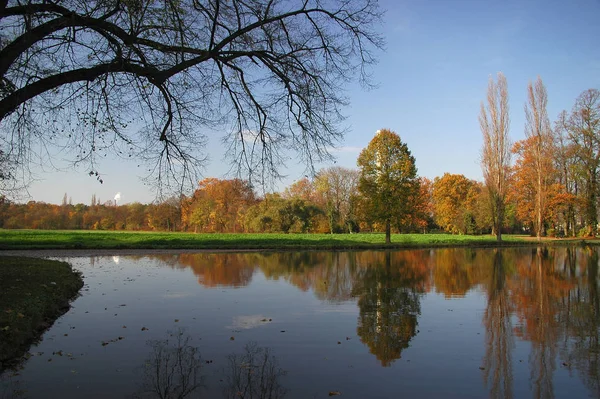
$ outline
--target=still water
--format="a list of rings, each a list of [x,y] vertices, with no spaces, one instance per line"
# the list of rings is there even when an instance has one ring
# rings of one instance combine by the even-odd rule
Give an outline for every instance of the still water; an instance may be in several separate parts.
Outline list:
[[[554,248],[550,249],[515,248],[511,249],[447,249],[380,252],[217,253],[79,258],[65,258],[83,273],[86,284],[71,310],[60,318],[31,351],[21,371],[4,373],[0,386],[0,397],[61,398],[139,397],[144,398],[322,398],[339,395],[344,398],[443,397],[469,398],[498,397],[572,398],[600,396],[600,321],[599,250],[593,249]]]

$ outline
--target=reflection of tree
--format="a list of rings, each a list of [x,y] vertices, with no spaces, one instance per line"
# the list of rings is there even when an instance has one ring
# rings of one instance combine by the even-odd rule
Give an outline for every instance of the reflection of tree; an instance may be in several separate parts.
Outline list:
[[[169,337],[163,340],[149,341],[148,344],[152,349],[150,356],[144,364],[144,374],[143,383],[137,398],[182,399],[194,394],[202,387],[200,371],[202,362],[198,348],[190,345],[190,338],[181,330],[174,333],[168,333]]]
[[[208,287],[227,286],[240,287],[248,285],[252,279],[256,266],[256,260],[260,255],[253,253],[186,253],[177,255],[173,267],[190,267],[198,279],[199,284]]]
[[[479,258],[487,253],[482,250],[477,251],[470,249],[464,249],[449,248],[445,249],[437,249],[435,252],[435,261],[433,274],[436,291],[444,294],[445,298],[454,297],[464,297],[467,292],[476,284],[480,282],[482,278]]]
[[[587,264],[580,265],[583,272],[577,290],[572,290],[568,300],[568,334],[571,340],[566,342],[565,355],[567,363],[579,371],[580,376],[593,394],[600,396],[600,319],[599,260],[598,249],[586,249],[584,253]]]
[[[304,291],[312,289],[318,299],[334,302],[340,302],[352,299],[352,288],[355,282],[357,274],[357,254],[353,252],[287,252],[266,255],[260,263],[261,270],[267,278],[276,279],[282,278]]]
[[[494,250],[492,258],[492,272],[487,287],[488,301],[483,320],[486,330],[486,348],[484,360],[485,367],[484,376],[486,384],[490,384],[491,397],[506,398],[512,397],[512,367],[511,352],[514,345],[512,332],[511,309],[506,281],[507,266],[500,250]]]
[[[563,309],[564,298],[568,296],[571,286],[564,274],[554,267],[554,251],[550,252],[546,249],[538,248],[525,254],[518,258],[517,265],[518,278],[513,281],[514,301],[517,315],[524,328],[517,330],[518,336],[531,342],[531,352],[529,358],[531,376],[530,378],[534,391],[534,398],[554,398],[553,375],[556,365],[556,359],[558,344],[563,334],[563,327],[559,317]]]
[[[149,341],[148,345],[151,349],[150,355],[144,363],[142,385],[134,397],[138,398],[181,399],[192,397],[210,396],[202,394],[203,382],[202,369],[202,361],[199,348],[191,345],[191,337],[181,329],[174,333],[168,333],[167,339]],[[246,345],[242,354],[231,354],[227,357],[228,361],[228,367],[220,380],[226,383],[223,392],[223,398],[258,399],[280,399],[285,396],[286,390],[280,383],[280,378],[287,373],[278,366],[277,360],[270,352],[269,348],[261,347],[252,341]]]
[[[287,373],[278,366],[276,359],[270,352],[269,348],[259,347],[256,343],[252,342],[246,345],[244,354],[233,354],[228,356],[229,367],[226,373],[225,381],[227,385],[224,391],[224,397],[234,399],[276,399],[283,398],[286,393],[286,389],[280,385],[279,379]]]
[[[406,252],[395,252],[392,260],[392,253],[388,252],[376,258],[374,262],[366,267],[355,289],[359,296],[358,304],[360,313],[357,332],[363,343],[367,344],[370,350],[385,368],[401,356],[401,351],[409,347],[409,341],[416,335],[417,319],[420,312],[420,295],[424,292],[423,287],[427,269],[422,269],[422,264],[407,262],[405,256]]]

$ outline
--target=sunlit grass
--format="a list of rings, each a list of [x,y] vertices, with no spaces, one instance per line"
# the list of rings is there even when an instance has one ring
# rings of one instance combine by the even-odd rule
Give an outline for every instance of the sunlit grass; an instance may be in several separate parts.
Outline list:
[[[380,248],[386,246],[384,233],[336,234],[205,234],[153,232],[107,231],[59,231],[37,230],[0,230],[0,249],[206,249],[292,249],[296,248],[317,249],[357,249]],[[393,234],[391,247],[479,246],[497,245],[495,237],[490,235],[475,236],[443,234]],[[526,242],[524,236],[504,235],[504,245],[522,244]]]

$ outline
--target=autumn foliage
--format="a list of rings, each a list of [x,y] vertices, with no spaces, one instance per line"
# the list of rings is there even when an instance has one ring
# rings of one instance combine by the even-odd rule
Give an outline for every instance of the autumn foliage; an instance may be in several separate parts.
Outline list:
[[[503,171],[506,181],[502,188],[506,193],[503,204],[497,203],[504,196],[490,191],[484,184],[460,174],[446,173],[433,179],[417,175],[416,161],[407,146],[396,133],[384,129],[377,134],[359,156],[357,169],[330,167],[322,169],[291,184],[280,192],[258,193],[246,180],[209,178],[202,179],[192,194],[149,204],[133,203],[118,206],[112,201],[102,202],[93,195],[89,205],[71,203],[66,194],[60,205],[39,202],[15,203],[0,195],[0,228],[17,229],[130,230],[185,231],[204,233],[250,232],[297,233],[416,232],[423,233],[441,231],[457,234],[490,234],[495,226],[502,226],[502,233],[527,233],[540,236],[596,235],[598,183],[600,176],[600,91],[593,89],[582,92],[571,112],[562,111],[552,130],[545,114],[545,90],[539,78],[528,90],[526,138],[514,143],[510,151],[514,161],[508,170]],[[492,210],[502,205],[502,219]]]

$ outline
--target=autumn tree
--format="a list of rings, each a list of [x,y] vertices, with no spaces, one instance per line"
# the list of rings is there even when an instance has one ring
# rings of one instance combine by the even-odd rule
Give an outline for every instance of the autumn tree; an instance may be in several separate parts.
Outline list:
[[[410,225],[417,231],[425,233],[435,225],[433,218],[434,213],[433,196],[433,181],[425,177],[419,177],[419,188],[416,194],[416,198],[410,201],[415,205],[413,211],[407,215],[410,219]]]
[[[153,230],[166,231],[177,231],[179,228],[181,220],[181,203],[178,198],[173,198],[166,199],[166,201],[150,204],[147,208],[147,219],[148,227]]]
[[[0,4],[0,129],[6,152],[26,164],[35,148],[57,147],[71,152],[73,161],[86,164],[97,173],[97,160],[108,153],[147,162],[151,165],[149,172],[163,183],[169,175],[179,184],[186,177],[195,185],[194,172],[206,155],[201,150],[206,140],[204,132],[218,125],[231,127],[227,137],[229,152],[238,169],[260,179],[276,174],[283,161],[282,151],[293,150],[308,164],[329,157],[328,150],[342,135],[340,127],[347,83],[357,78],[368,84],[368,66],[374,62],[373,52],[383,47],[383,40],[377,32],[382,14],[376,0],[291,1],[281,0],[230,1],[184,0],[31,1],[3,0]]]
[[[574,153],[581,169],[583,180],[583,203],[585,222],[589,234],[593,236],[597,235],[598,213],[597,203],[598,199],[598,180],[600,172],[600,90],[590,89],[583,92],[577,99],[570,116],[564,122],[564,128],[568,133],[569,138],[574,144],[575,149]]]
[[[523,157],[531,157],[531,165],[534,173],[528,177],[532,180],[535,196],[535,227],[537,239],[541,240],[544,222],[548,206],[548,192],[554,180],[553,172],[554,168],[553,156],[554,150],[554,137],[547,113],[547,94],[546,89],[540,77],[538,77],[534,85],[530,82],[527,89],[528,101],[525,107],[526,122],[525,133],[527,139],[524,144],[528,144],[523,149]]]
[[[511,155],[510,150],[510,140],[508,135],[510,122],[509,117],[508,90],[506,77],[500,72],[497,77],[497,82],[490,76],[487,93],[487,104],[481,103],[479,120],[483,138],[483,144],[481,162],[486,187],[489,193],[490,205],[493,223],[493,229],[498,241],[501,241],[502,228],[506,209],[506,197],[510,166]]]
[[[283,198],[288,199],[299,198],[308,201],[314,201],[315,195],[315,190],[314,183],[307,177],[303,177],[303,178],[294,182],[289,186],[285,188],[281,195]]]
[[[357,163],[360,169],[358,188],[365,201],[367,212],[373,219],[385,224],[386,243],[391,243],[391,226],[393,222],[399,230],[403,227],[401,223],[414,208],[414,203],[410,200],[417,198],[418,185],[417,170],[414,158],[406,145],[397,134],[387,129],[378,131],[366,148],[361,151]]]
[[[436,223],[445,230],[452,233],[468,234],[473,232],[474,226],[473,202],[475,198],[475,182],[468,179],[463,175],[446,173],[440,178],[435,178],[433,185],[433,190],[434,218]]]
[[[248,182],[238,179],[226,179],[206,178],[199,182],[198,188],[192,197],[189,207],[189,212],[188,223],[193,226],[195,231],[214,232],[238,232],[242,229],[243,223],[243,214],[247,208],[255,203],[255,195],[251,187]]]
[[[317,201],[323,208],[328,219],[330,232],[333,233],[345,230],[352,233],[355,222],[353,219],[354,203],[353,198],[357,188],[359,174],[357,170],[340,167],[331,167],[319,171],[315,177],[314,184],[317,196]]]
[[[554,157],[558,180],[557,182],[560,188],[553,199],[553,208],[557,211],[556,223],[562,225],[565,235],[574,237],[577,233],[577,223],[576,218],[578,207],[579,177],[580,174],[578,164],[577,147],[575,143],[569,139],[569,133],[567,130],[568,113],[563,110],[555,123],[555,152]]]

